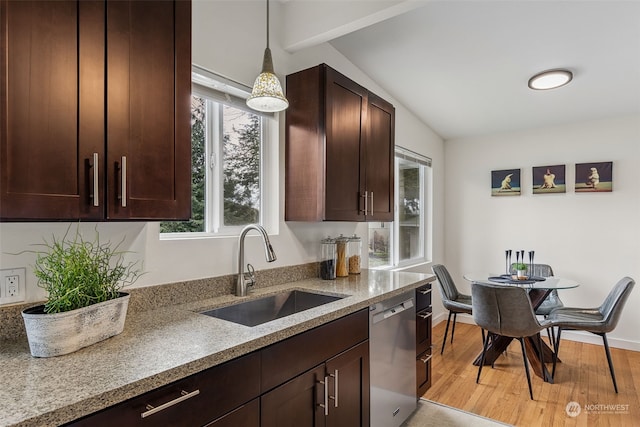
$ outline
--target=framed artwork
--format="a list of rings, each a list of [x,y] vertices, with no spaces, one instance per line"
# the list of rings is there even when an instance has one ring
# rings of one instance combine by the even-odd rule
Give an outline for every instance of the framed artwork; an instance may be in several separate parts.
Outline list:
[[[575,192],[612,192],[612,172],[613,162],[595,162],[593,163],[581,163],[575,165]]]
[[[532,167],[533,194],[564,193],[566,192],[566,182],[565,165],[552,165],[548,166]]]
[[[510,169],[506,170],[491,171],[491,196],[517,196],[521,194],[520,169]]]

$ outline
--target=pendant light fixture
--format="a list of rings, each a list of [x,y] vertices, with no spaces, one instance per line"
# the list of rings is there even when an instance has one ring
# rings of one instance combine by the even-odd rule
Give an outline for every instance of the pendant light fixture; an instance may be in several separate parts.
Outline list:
[[[246,102],[249,107],[255,110],[265,112],[274,112],[281,111],[287,108],[289,104],[283,93],[281,85],[274,71],[271,53],[269,46],[269,0],[266,0],[267,4],[266,47],[264,54],[262,69],[261,73],[256,79],[253,86],[252,92]]]

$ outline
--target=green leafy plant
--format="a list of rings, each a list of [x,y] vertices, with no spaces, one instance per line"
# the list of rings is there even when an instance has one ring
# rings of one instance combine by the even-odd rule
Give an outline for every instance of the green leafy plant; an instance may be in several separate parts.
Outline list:
[[[84,240],[77,229],[74,237],[69,236],[70,226],[61,240],[53,236],[50,243],[45,239],[41,245],[46,249],[35,251],[36,257],[34,272],[38,280],[38,286],[46,290],[48,298],[44,308],[45,313],[55,313],[68,311],[116,298],[123,287],[135,282],[142,273],[135,262],[125,263],[124,255],[128,251],[120,251],[119,247],[125,238],[113,247],[110,242],[100,243],[99,234],[96,227],[94,240],[90,241]]]
[[[517,263],[515,264],[514,265],[514,269],[518,271],[527,271],[527,265],[523,263]]]

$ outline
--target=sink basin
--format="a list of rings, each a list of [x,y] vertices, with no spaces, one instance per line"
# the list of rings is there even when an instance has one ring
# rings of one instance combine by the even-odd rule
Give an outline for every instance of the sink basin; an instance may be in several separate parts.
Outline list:
[[[297,313],[344,298],[344,296],[339,296],[327,295],[298,290],[293,290],[220,308],[207,311],[200,313],[205,315],[229,321],[247,326],[254,326]]]

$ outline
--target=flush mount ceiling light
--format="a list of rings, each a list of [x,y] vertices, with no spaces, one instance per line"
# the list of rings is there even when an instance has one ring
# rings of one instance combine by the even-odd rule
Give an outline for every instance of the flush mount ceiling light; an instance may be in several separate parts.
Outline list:
[[[545,90],[557,88],[567,84],[573,79],[573,74],[571,71],[564,69],[555,69],[544,71],[535,75],[529,79],[528,84],[529,88],[536,90]]]
[[[276,112],[281,111],[287,108],[289,104],[283,93],[281,85],[274,71],[271,53],[269,46],[269,0],[267,0],[267,23],[266,40],[267,42],[263,60],[262,72],[256,79],[251,94],[246,102],[249,107],[258,111],[269,112]]]

